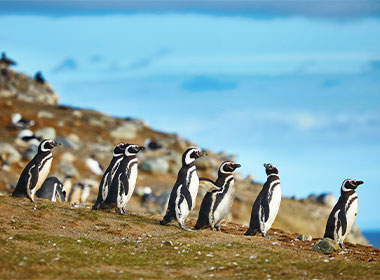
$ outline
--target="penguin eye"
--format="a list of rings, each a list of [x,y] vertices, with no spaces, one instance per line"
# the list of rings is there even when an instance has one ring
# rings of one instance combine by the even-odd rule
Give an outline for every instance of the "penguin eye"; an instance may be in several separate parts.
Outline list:
[[[355,180],[349,180],[348,182],[352,185],[353,185],[354,181]]]

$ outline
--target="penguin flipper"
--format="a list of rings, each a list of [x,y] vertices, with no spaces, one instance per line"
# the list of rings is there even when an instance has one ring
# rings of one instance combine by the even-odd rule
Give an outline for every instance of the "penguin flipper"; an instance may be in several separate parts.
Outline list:
[[[181,190],[181,194],[186,200],[188,205],[189,211],[192,209],[192,198],[189,190],[186,186],[182,186]]]
[[[199,186],[205,186],[207,187],[207,191],[210,192],[214,191],[215,190],[221,190],[221,188],[215,184],[217,183],[212,180],[208,178],[202,177],[198,179],[201,181],[206,182]]]
[[[29,172],[30,180],[28,180],[29,184],[27,187],[30,191],[34,189],[36,186],[38,181],[39,175],[38,165],[35,164],[30,170]]]
[[[340,211],[339,215],[338,213],[338,217],[340,224],[340,225],[342,228],[342,236],[344,236],[346,232],[347,228],[347,222],[346,213],[344,211]]]
[[[125,195],[128,195],[129,189],[129,185],[128,178],[125,172],[124,172],[121,177],[120,180],[121,178],[121,183],[124,190]]]
[[[264,198],[264,199],[261,200],[260,206],[262,209],[264,214],[263,219],[264,217],[264,222],[267,222],[269,218],[269,204],[268,200]]]

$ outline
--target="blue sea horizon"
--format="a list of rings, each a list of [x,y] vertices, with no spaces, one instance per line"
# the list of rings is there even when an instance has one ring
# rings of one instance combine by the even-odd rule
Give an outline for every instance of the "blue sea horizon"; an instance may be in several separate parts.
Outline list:
[[[371,245],[378,249],[380,249],[380,230],[367,230],[362,232],[364,236],[369,242]]]

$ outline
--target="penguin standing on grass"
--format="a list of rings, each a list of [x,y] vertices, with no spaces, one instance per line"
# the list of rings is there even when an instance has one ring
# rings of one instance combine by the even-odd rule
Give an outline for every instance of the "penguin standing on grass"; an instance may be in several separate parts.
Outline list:
[[[192,209],[194,209],[199,186],[199,178],[196,171],[195,160],[204,155],[206,155],[197,147],[189,147],[184,153],[182,157],[182,167],[178,173],[177,179],[171,192],[168,205],[167,211],[164,217],[160,222],[161,225],[166,225],[174,219],[176,219],[180,227],[185,230],[189,230],[185,225],[185,220]]]
[[[107,197],[109,188],[116,171],[118,168],[124,156],[124,152],[127,145],[128,144],[122,143],[118,143],[114,148],[113,153],[113,157],[108,167],[104,173],[101,180],[99,187],[98,196],[96,201],[92,208],[94,210],[98,209],[103,202],[104,202]]]
[[[236,164],[232,161],[226,161],[219,166],[218,174],[218,178],[214,183],[212,180],[205,178],[200,178],[201,181],[204,180],[211,182],[216,188],[211,191],[207,192],[202,201],[197,222],[196,221],[195,229],[201,229],[208,226],[213,230],[220,231],[220,225],[222,221],[228,214],[232,206],[235,196],[234,181],[233,172],[242,165]]]
[[[355,190],[359,185],[363,184],[363,181],[358,181],[350,179],[343,180],[341,187],[341,195],[338,201],[331,212],[328,219],[325,232],[324,237],[330,238],[334,240],[339,244],[342,249],[344,249],[343,241],[350,232],[353,224],[355,220],[357,213],[358,206],[357,199],[358,197]]]
[[[53,202],[59,201],[61,202],[65,202],[66,200],[66,193],[63,189],[63,184],[55,177],[50,177],[45,180],[40,189],[36,192],[36,196],[40,198],[48,199]]]
[[[35,194],[40,188],[47,177],[50,170],[53,157],[51,150],[60,144],[50,139],[45,139],[39,144],[38,151],[34,158],[30,161],[22,172],[12,196],[17,197],[28,197],[34,204],[34,209],[36,209],[35,199],[34,198]]]
[[[252,208],[250,224],[249,228],[244,235],[256,235],[259,231],[263,237],[270,238],[267,236],[267,232],[271,227],[277,215],[280,206],[281,200],[281,195],[280,180],[278,174],[278,169],[274,165],[270,164],[264,164],[266,171],[267,176],[267,180],[255,201]]]
[[[138,164],[137,153],[145,149],[145,147],[132,144],[126,144],[123,158],[120,163],[116,171],[111,183],[108,193],[107,197],[103,203],[102,202],[101,208],[110,208],[115,207],[117,212],[120,214],[127,214],[126,205],[130,199],[133,193],[136,183],[138,171]]]

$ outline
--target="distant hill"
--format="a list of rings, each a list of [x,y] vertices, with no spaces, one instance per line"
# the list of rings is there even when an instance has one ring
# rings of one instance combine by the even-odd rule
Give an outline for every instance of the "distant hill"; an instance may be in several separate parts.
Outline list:
[[[64,144],[53,152],[54,157],[51,173],[64,181],[64,175],[69,175],[73,177],[72,184],[79,180],[85,180],[91,188],[91,194],[84,205],[92,205],[97,193],[100,176],[93,174],[85,163],[87,158],[93,155],[103,166],[107,166],[111,158],[113,146],[121,141],[136,143],[142,145],[149,139],[159,144],[163,148],[156,150],[148,150],[139,156],[139,173],[135,195],[127,206],[128,210],[135,212],[159,213],[159,207],[151,203],[144,208],[140,203],[143,187],[150,186],[155,194],[159,194],[173,186],[178,171],[181,165],[181,154],[187,147],[196,144],[175,134],[169,134],[152,129],[143,120],[126,118],[115,118],[106,114],[90,110],[57,105],[58,96],[48,84],[38,84],[31,78],[19,73],[9,71],[9,78],[0,81],[0,126],[2,131],[0,135],[0,164],[9,163],[9,167],[0,169],[0,191],[5,195],[10,193],[33,151],[29,144],[17,138],[21,130],[11,126],[12,114],[18,112],[24,117],[35,121],[35,125],[29,128],[32,132],[43,137],[54,138]],[[294,233],[310,235],[317,238],[322,236],[331,207],[305,199],[299,200],[284,197],[282,201],[278,216],[274,224],[275,228]],[[262,186],[251,177],[244,177],[237,172],[236,177],[236,198],[231,212],[226,221],[247,225],[249,222],[252,204]],[[233,160],[237,157],[224,152],[218,153],[207,151],[208,157],[200,159],[197,163],[199,175],[215,179],[219,165],[226,160]],[[354,243],[368,244],[356,226],[347,240]],[[201,200],[205,192],[205,188],[200,188],[196,210],[191,213],[192,218],[197,217]]]

